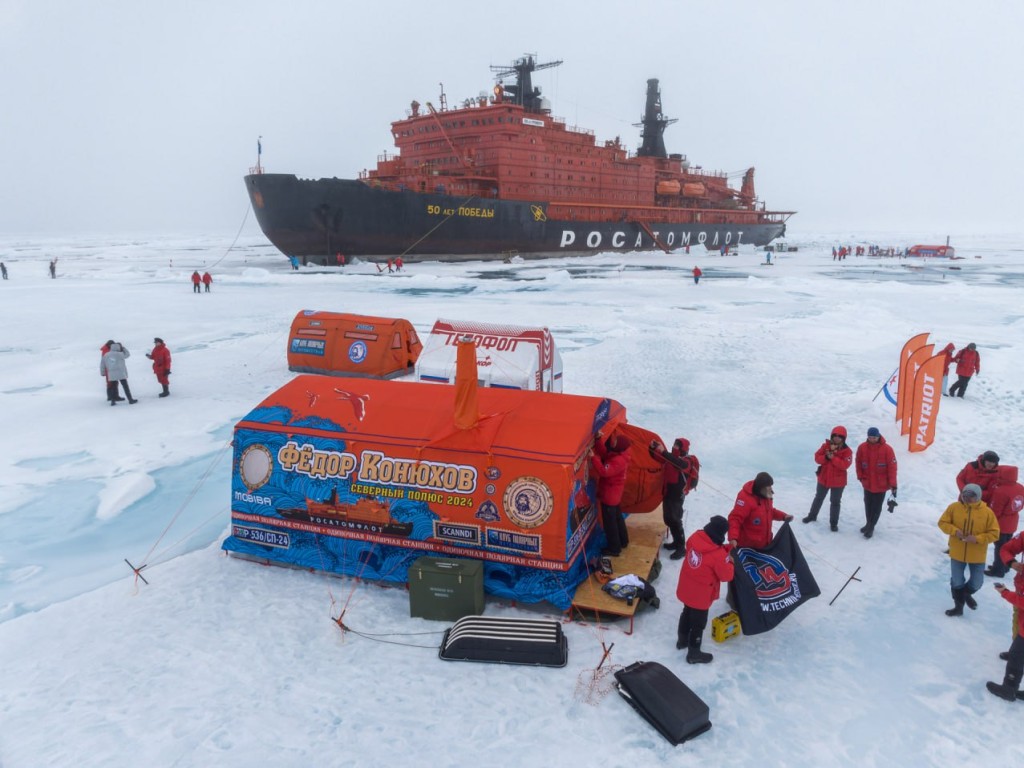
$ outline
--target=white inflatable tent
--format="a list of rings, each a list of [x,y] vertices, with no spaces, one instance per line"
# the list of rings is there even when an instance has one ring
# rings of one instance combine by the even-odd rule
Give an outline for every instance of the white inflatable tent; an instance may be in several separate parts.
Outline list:
[[[415,367],[415,380],[424,382],[453,383],[455,379],[457,342],[462,336],[471,335],[477,348],[478,381],[480,386],[514,389],[562,392],[562,361],[548,328],[438,319],[427,337]]]

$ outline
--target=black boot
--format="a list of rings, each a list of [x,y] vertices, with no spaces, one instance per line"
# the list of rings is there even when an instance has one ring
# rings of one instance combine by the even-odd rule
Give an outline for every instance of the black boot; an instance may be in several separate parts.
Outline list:
[[[802,522],[805,523],[815,522],[817,518],[816,519],[816,515],[808,514],[808,515],[803,518],[802,517]]]
[[[974,591],[975,590],[971,590],[969,586],[964,586],[964,600],[968,608],[972,610],[977,610],[977,603],[972,596]]]
[[[167,384],[163,384],[162,386],[163,392],[157,396],[161,397],[165,397],[169,396],[169,388]]]
[[[962,616],[965,599],[965,587],[957,588],[951,588],[951,592],[954,602],[954,607],[945,611],[947,616]]]
[[[1000,685],[990,681],[986,683],[988,691],[999,697],[1011,702],[1016,701],[1021,679],[1021,673],[1018,671],[1008,671],[1005,674],[1003,683]]]
[[[702,632],[695,632],[691,631],[689,637],[688,650],[686,658],[687,663],[694,664],[710,663],[713,659],[713,655],[700,651],[702,640]]]
[[[681,614],[678,623],[676,649],[680,650],[687,647],[687,634],[686,623],[684,620],[684,614]]]
[[[1004,651],[999,654],[999,659],[1004,661],[1008,661],[1009,659],[1009,651]]]

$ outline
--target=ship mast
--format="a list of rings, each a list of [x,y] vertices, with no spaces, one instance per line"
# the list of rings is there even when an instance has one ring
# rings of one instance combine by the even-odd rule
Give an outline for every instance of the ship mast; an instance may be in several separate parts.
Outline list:
[[[490,69],[494,72],[494,77],[500,81],[504,77],[516,76],[516,85],[503,86],[503,92],[510,102],[522,106],[529,112],[540,112],[541,104],[541,89],[532,85],[532,72],[558,66],[564,62],[560,60],[540,64],[536,64],[536,54],[525,54],[522,58],[518,59],[509,66],[503,66],[491,65]]]
[[[658,79],[648,79],[645,110],[641,123],[633,125],[642,128],[641,136],[642,142],[637,154],[645,157],[666,158],[667,154],[663,137],[664,131],[667,126],[678,121],[663,116]]]

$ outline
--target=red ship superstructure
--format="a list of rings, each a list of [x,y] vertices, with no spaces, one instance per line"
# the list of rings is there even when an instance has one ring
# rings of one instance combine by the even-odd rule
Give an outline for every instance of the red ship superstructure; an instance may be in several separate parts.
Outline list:
[[[443,92],[438,107],[413,101],[406,118],[391,124],[397,153],[380,156],[374,169],[360,173],[358,181],[370,190],[399,196],[393,199],[379,198],[375,210],[353,189],[335,186],[353,183],[334,179],[298,180],[293,176],[254,174],[246,178],[259,220],[269,238],[289,255],[321,254],[328,240],[341,252],[356,254],[446,255],[453,258],[499,255],[513,251],[531,255],[663,249],[702,244],[712,249],[744,243],[762,245],[783,234],[790,212],[769,211],[756,199],[753,168],[746,170],[738,190],[729,185],[728,175],[691,166],[684,154],[667,154],[662,134],[673,121],[663,115],[658,80],[648,80],[640,148],[631,154],[617,137],[599,144],[591,131],[570,127],[552,114],[549,105],[532,84],[532,72],[560,65],[560,60],[539,65],[530,54],[508,67],[493,67],[499,80],[491,95],[482,94],[450,110]],[[319,231],[308,242],[297,239],[302,219]],[[352,222],[350,212],[370,216],[371,224]],[[377,230],[391,224],[398,237]],[[504,79],[515,75],[515,85],[504,85]]]

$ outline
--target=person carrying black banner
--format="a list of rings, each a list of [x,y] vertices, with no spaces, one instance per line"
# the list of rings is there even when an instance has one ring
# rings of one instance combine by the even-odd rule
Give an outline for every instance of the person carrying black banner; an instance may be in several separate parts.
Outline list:
[[[671,539],[664,547],[672,551],[669,559],[676,560],[683,558],[686,547],[686,539],[682,521],[684,500],[686,495],[696,489],[699,479],[700,463],[696,456],[689,456],[690,442],[684,438],[678,438],[674,441],[671,453],[658,441],[653,441],[649,447],[650,454],[664,463],[663,478],[663,520],[671,535]]]
[[[687,648],[686,661],[691,664],[708,663],[714,659],[712,654],[701,651],[702,637],[707,624],[709,608],[719,597],[722,582],[730,582],[734,576],[734,567],[729,554],[730,548],[724,542],[730,524],[724,517],[716,515],[700,530],[691,535],[686,543],[685,556],[677,587],[677,597],[684,605],[677,629],[677,649]]]
[[[959,500],[948,506],[938,522],[938,526],[948,537],[951,572],[950,584],[955,606],[945,612],[949,616],[962,616],[965,603],[972,609],[978,607],[972,596],[980,589],[984,580],[984,570],[988,545],[999,538],[999,527],[994,513],[989,506],[982,501],[982,488],[972,483],[965,486],[961,492]],[[965,579],[965,569],[970,574]]]
[[[728,516],[730,544],[734,547],[743,547],[762,549],[768,546],[772,541],[772,521],[793,521],[793,516],[773,507],[773,477],[766,472],[759,472],[755,478],[744,485],[736,498],[734,506]]]

